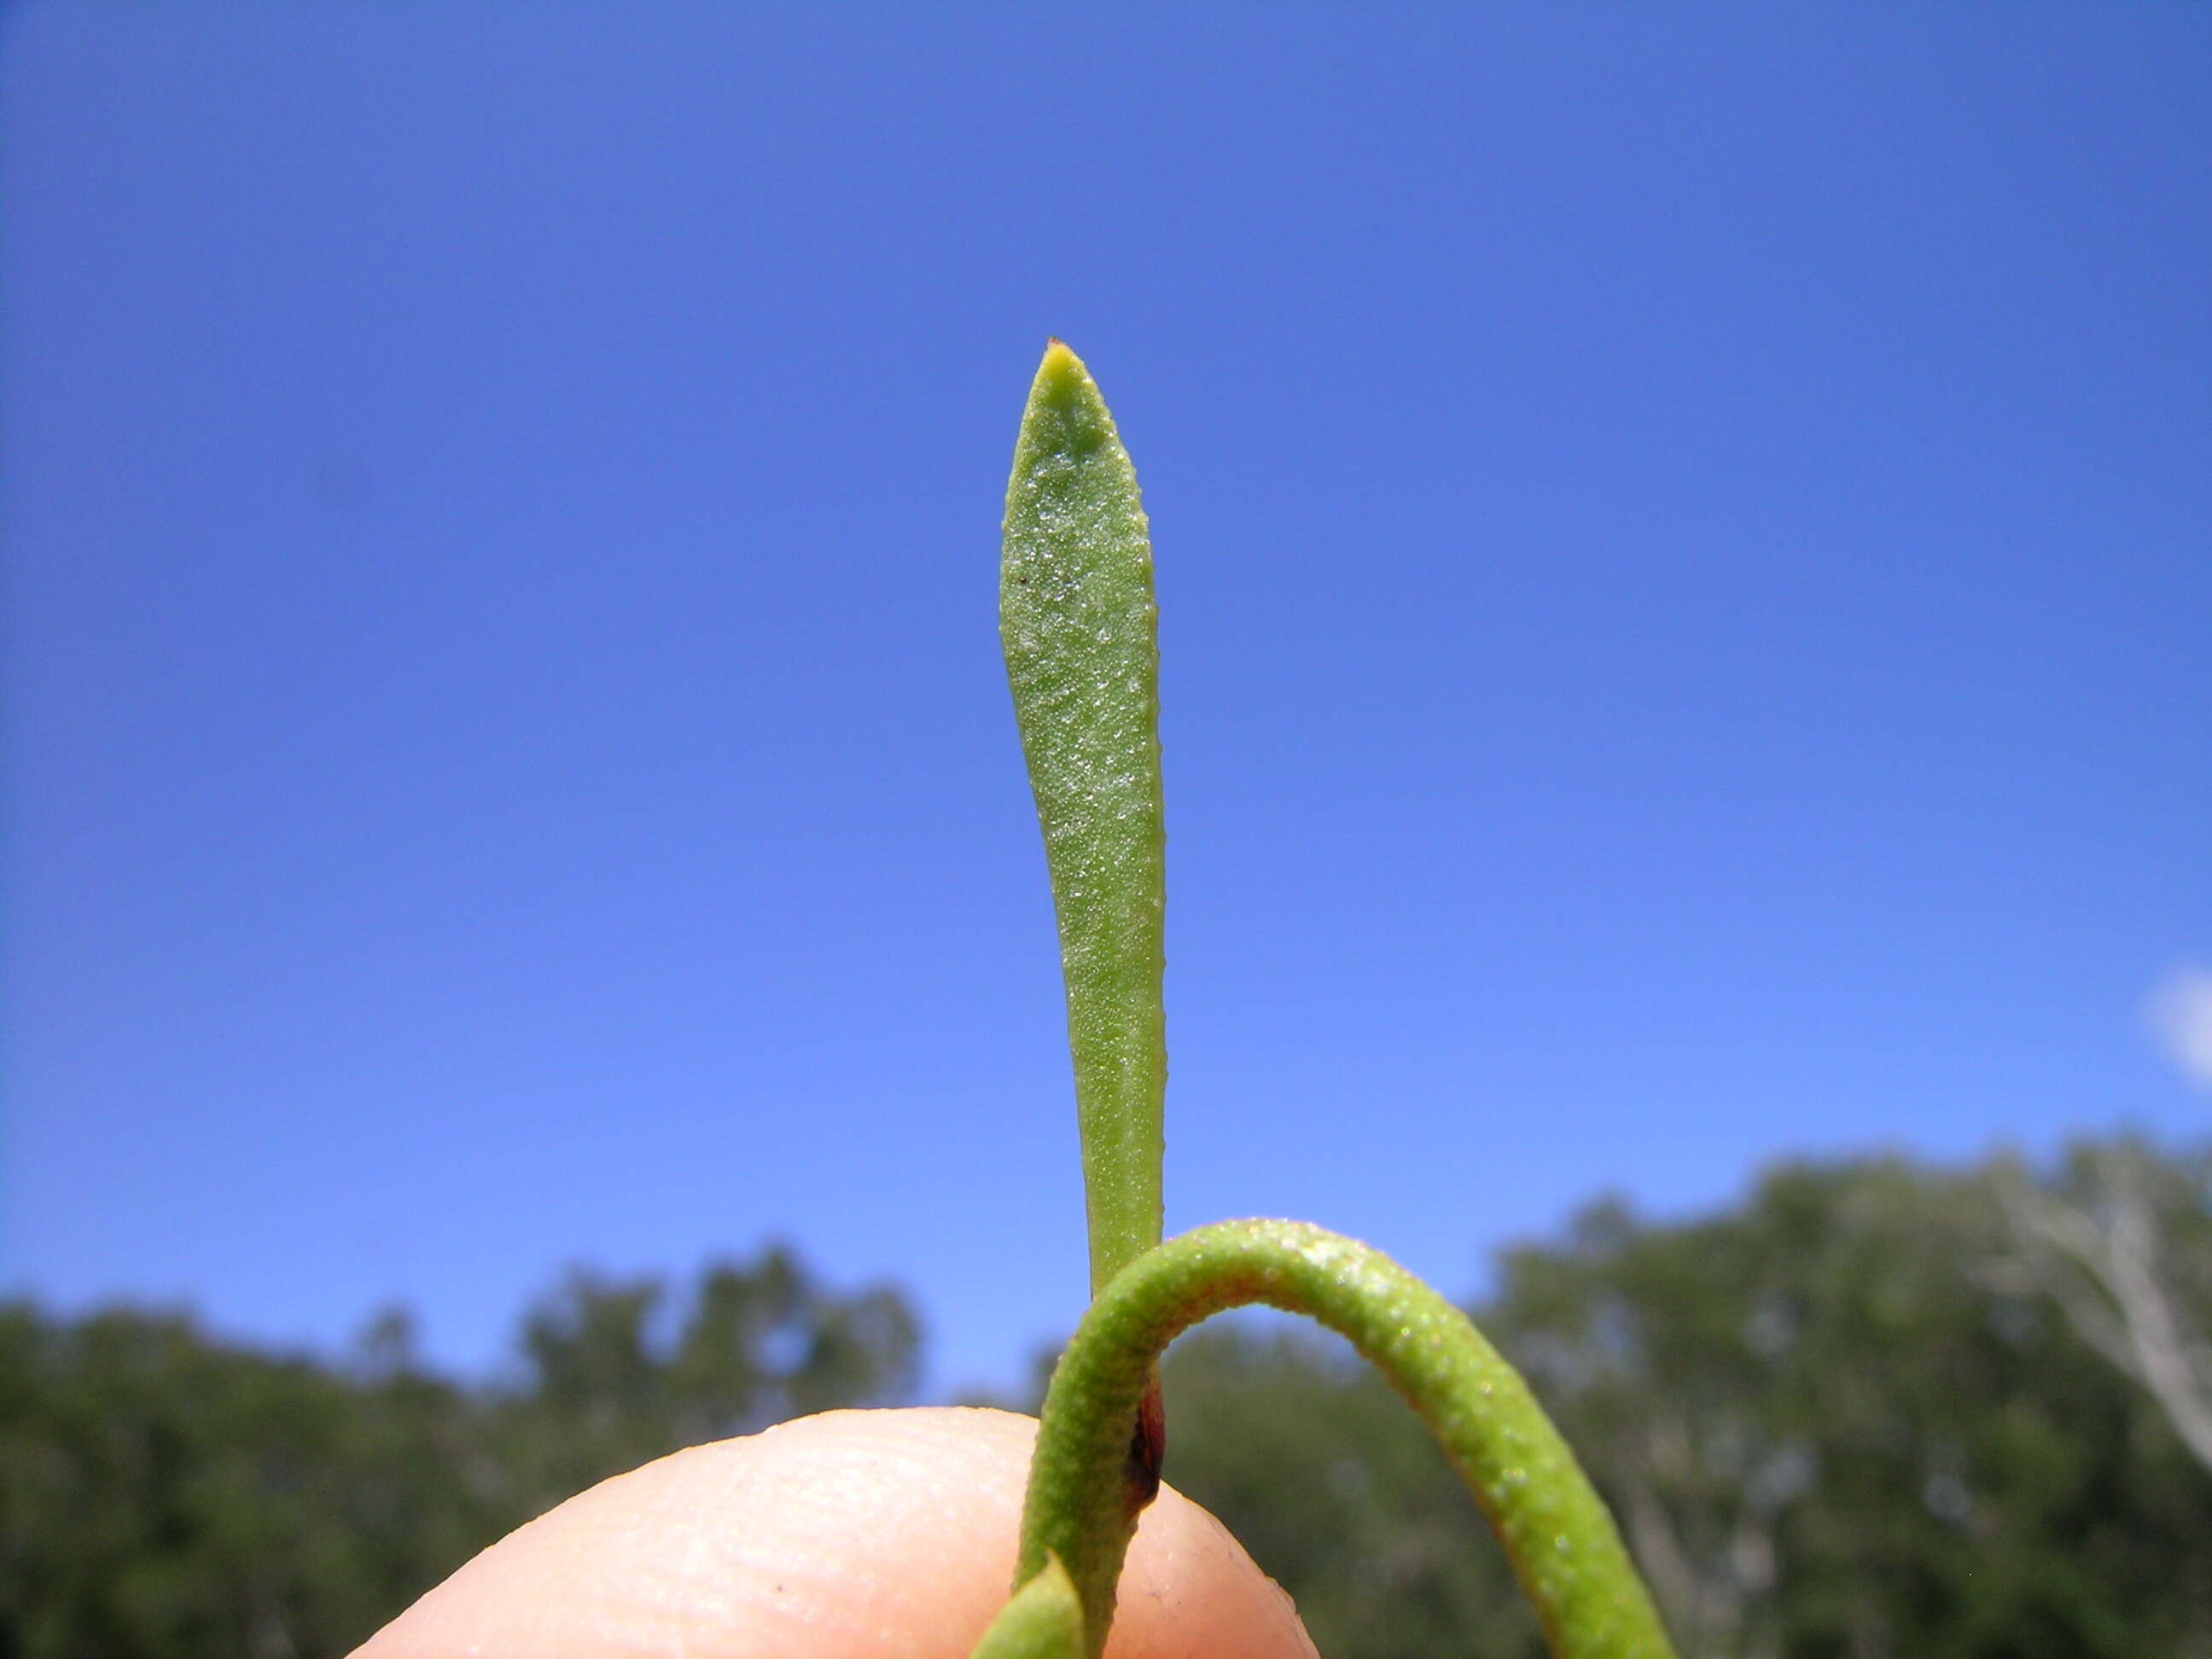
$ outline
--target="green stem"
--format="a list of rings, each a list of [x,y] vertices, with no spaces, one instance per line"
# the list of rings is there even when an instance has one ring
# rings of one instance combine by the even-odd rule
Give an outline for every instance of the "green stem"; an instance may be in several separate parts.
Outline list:
[[[1310,1316],[1350,1340],[1430,1425],[1498,1535],[1559,1659],[1671,1659],[1672,1650],[1607,1510],[1525,1383],[1459,1310],[1377,1250],[1306,1224],[1252,1219],[1201,1227],[1146,1253],[1096,1297],[1051,1381],[1030,1480],[1016,1583],[1024,1586],[1054,1558],[1064,1564],[1081,1600],[1088,1653],[1102,1652],[1136,1514],[1126,1499],[1128,1423],[1158,1356],[1178,1334],[1215,1312],[1258,1302]]]
[[[1037,373],[1022,421],[1006,500],[1000,598],[1001,634],[1009,678],[1043,836],[1059,925],[1085,1171],[1093,1293],[1161,1237],[1162,1114],[1166,1069],[1162,1002],[1164,838],[1157,725],[1157,662],[1151,545],[1134,472],[1096,384],[1073,351],[1054,341]]]

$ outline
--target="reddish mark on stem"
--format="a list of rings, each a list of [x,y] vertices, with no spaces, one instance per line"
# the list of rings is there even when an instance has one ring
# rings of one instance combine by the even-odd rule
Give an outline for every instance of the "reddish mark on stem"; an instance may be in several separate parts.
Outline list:
[[[1160,1484],[1166,1439],[1164,1405],[1158,1370],[1151,1374],[1140,1401],[1130,1443],[1126,1484],[1127,1510],[1133,1519],[1153,1501]]]

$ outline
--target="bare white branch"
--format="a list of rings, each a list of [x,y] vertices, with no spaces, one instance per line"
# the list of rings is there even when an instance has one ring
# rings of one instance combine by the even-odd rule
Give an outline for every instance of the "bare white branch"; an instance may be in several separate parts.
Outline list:
[[[2203,1359],[2203,1340],[2192,1333],[2160,1275],[2159,1220],[2134,1156],[2113,1152],[2094,1161],[2093,1203],[2070,1204],[2018,1175],[2002,1183],[2003,1201],[2016,1238],[2027,1248],[2043,1283],[2083,1341],[2145,1388],[2193,1455],[2212,1472],[2212,1379]]]

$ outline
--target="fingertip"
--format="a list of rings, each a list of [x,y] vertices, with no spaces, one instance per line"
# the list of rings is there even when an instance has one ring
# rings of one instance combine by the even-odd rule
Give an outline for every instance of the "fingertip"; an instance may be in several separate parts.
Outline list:
[[[1316,1650],[1287,1592],[1263,1572],[1220,1521],[1202,1507],[1166,1485],[1140,1520],[1119,1586],[1115,1619],[1105,1659],[1316,1659]]]
[[[963,1659],[1006,1599],[1035,1419],[985,1409],[935,1408],[828,1413],[668,1456],[581,1493],[480,1554],[373,1638],[355,1659],[600,1659],[674,1653],[706,1659]],[[1208,1513],[1166,1487],[1142,1521],[1132,1548],[1107,1659],[1307,1659],[1313,1652],[1288,1601]]]

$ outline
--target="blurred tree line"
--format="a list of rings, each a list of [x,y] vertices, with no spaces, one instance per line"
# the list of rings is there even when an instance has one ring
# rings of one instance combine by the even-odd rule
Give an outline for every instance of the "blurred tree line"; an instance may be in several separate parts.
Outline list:
[[[2123,1143],[2081,1147],[2042,1182],[2006,1159],[1965,1172],[1935,1171],[1896,1160],[1774,1170],[1739,1208],[1687,1224],[1649,1224],[1614,1202],[1588,1208],[1562,1241],[1510,1249],[1478,1322],[1532,1382],[1613,1508],[1686,1658],[2040,1659],[2045,1656],[2212,1656],[2212,1456],[2193,1454],[2189,1437],[2212,1401],[2212,1158]],[[1534,1657],[1544,1650],[1469,1500],[1410,1413],[1345,1350],[1289,1327],[1195,1332],[1169,1356],[1170,1480],[1212,1510],[1293,1595],[1328,1659],[1467,1653]]]
[[[887,1289],[842,1297],[821,1288],[787,1250],[771,1249],[750,1263],[712,1265],[678,1297],[659,1280],[611,1281],[578,1273],[523,1317],[520,1376],[472,1388],[430,1374],[417,1358],[404,1315],[385,1315],[343,1364],[272,1355],[213,1340],[185,1317],[121,1310],[58,1321],[22,1303],[0,1307],[0,1659],[314,1659],[344,1655],[479,1549],[586,1486],[689,1443],[756,1431],[783,1418],[841,1406],[899,1401],[912,1389],[919,1332],[904,1300]]]
[[[1478,1319],[1541,1392],[1618,1514],[1686,1656],[2212,1656],[2212,1156],[2107,1142],[2038,1177],[2005,1160],[1958,1172],[1889,1161],[1778,1169],[1735,1209],[1691,1223],[1650,1224],[1613,1202],[1587,1209],[1560,1239],[1510,1250]],[[422,1366],[403,1316],[386,1316],[342,1364],[275,1356],[214,1340],[182,1317],[122,1310],[61,1321],[22,1304],[0,1309],[0,1659],[295,1659],[341,1655],[483,1545],[586,1485],[678,1447],[833,1406],[902,1401],[913,1388],[918,1328],[896,1292],[833,1293],[782,1249],[712,1268],[685,1289],[575,1276],[524,1316],[520,1372],[503,1382],[465,1387]],[[1340,1347],[1283,1324],[1226,1321],[1186,1338],[1169,1358],[1170,1479],[1214,1510],[1293,1595],[1328,1659],[1542,1651],[1489,1534],[1415,1419]]]

